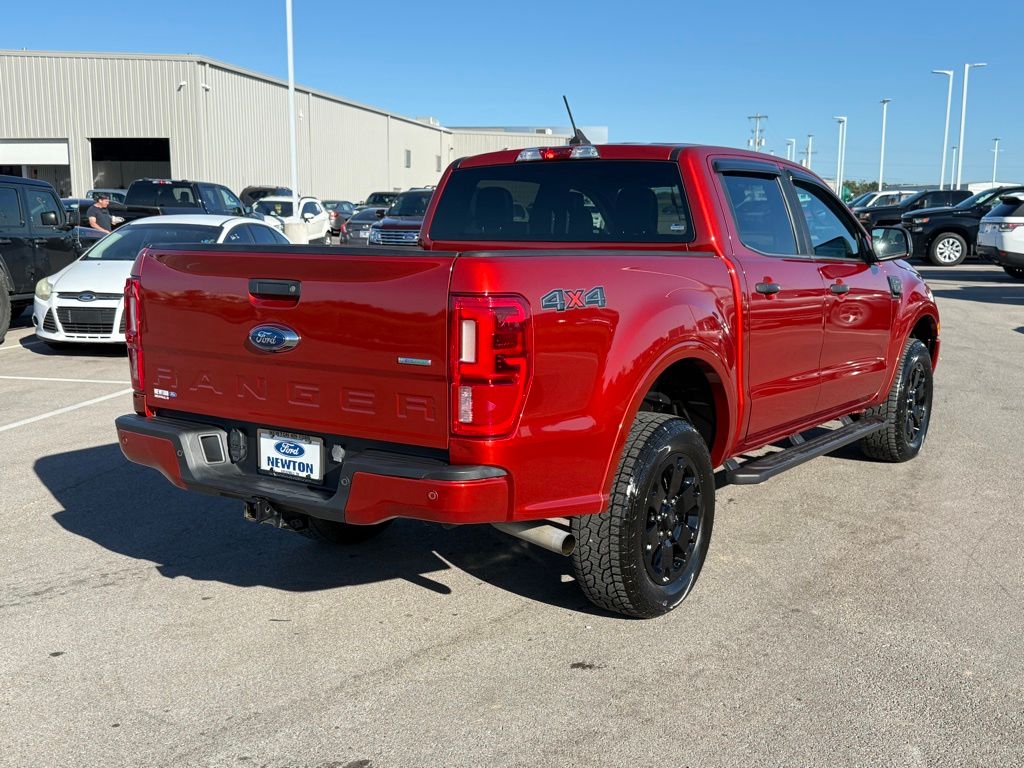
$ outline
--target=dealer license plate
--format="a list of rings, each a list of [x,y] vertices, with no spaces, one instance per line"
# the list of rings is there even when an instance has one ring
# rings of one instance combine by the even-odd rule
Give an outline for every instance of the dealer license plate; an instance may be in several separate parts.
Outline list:
[[[369,230],[363,230],[358,233],[360,238],[368,238],[369,234]]]
[[[321,481],[323,477],[323,441],[319,438],[296,434],[262,429],[258,431],[260,472],[286,477],[315,481]]]

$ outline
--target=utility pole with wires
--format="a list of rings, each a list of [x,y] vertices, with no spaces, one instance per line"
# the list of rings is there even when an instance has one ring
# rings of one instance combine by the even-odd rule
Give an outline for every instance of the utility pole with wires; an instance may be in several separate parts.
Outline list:
[[[812,159],[815,152],[813,149],[813,142],[814,134],[807,134],[807,144],[803,153],[804,155],[804,160],[802,163],[808,170],[812,170]]]
[[[752,138],[748,140],[748,146],[755,151],[760,152],[765,144],[765,139],[761,132],[761,121],[766,120],[769,116],[758,113],[754,115],[748,116],[748,120],[753,121]]]
[[[797,152],[796,147],[797,140],[794,138],[786,138],[786,159],[792,162],[796,162],[796,156]]]

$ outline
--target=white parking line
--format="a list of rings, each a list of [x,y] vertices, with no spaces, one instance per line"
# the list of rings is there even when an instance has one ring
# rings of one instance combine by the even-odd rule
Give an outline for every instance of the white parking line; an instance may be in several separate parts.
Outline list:
[[[0,348],[0,353],[14,350],[19,349],[23,349],[29,347],[40,346],[44,343],[36,340],[35,342],[27,342],[24,344],[19,343],[12,346]]]
[[[0,375],[0,380],[36,381],[43,382],[85,383],[102,384],[115,384],[126,385],[131,383],[129,381],[119,380],[98,380],[88,379],[66,378],[35,377],[27,376],[18,376]]]
[[[42,420],[59,415],[94,404],[126,395],[132,392],[132,388],[127,388],[111,394],[95,398],[73,405],[51,411],[47,413],[8,424],[0,427],[0,433]]]

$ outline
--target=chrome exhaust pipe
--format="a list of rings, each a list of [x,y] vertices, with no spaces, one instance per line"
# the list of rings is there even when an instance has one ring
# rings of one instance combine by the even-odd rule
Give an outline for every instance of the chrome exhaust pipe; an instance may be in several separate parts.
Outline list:
[[[547,520],[507,523],[493,523],[493,527],[507,534],[555,553],[565,556],[572,554],[576,545],[575,537],[566,529],[552,524]]]

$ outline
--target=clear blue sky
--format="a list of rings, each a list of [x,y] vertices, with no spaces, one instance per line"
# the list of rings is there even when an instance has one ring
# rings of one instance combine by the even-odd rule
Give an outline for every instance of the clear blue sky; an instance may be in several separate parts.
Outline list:
[[[609,126],[611,141],[684,141],[743,146],[749,134],[748,114],[767,113],[768,148],[785,155],[785,137],[796,137],[802,149],[808,133],[815,133],[814,169],[823,175],[834,175],[837,143],[836,114],[849,115],[847,178],[877,178],[880,137],[880,97],[890,97],[886,181],[937,182],[947,79],[930,73],[933,68],[957,70],[950,144],[956,144],[963,63],[983,61],[990,67],[971,72],[965,181],[991,178],[993,136],[1001,136],[1000,178],[1024,182],[1024,101],[1021,97],[1021,18],[1012,2],[1001,6],[939,0],[928,3],[865,0],[668,2],[488,2],[484,0],[360,2],[295,0],[296,78],[300,83],[410,116],[432,115],[449,125],[565,124],[560,94],[569,94],[578,123]],[[285,78],[284,0],[177,0],[149,4],[58,1],[41,5],[4,3],[0,47],[13,49],[193,53]]]

